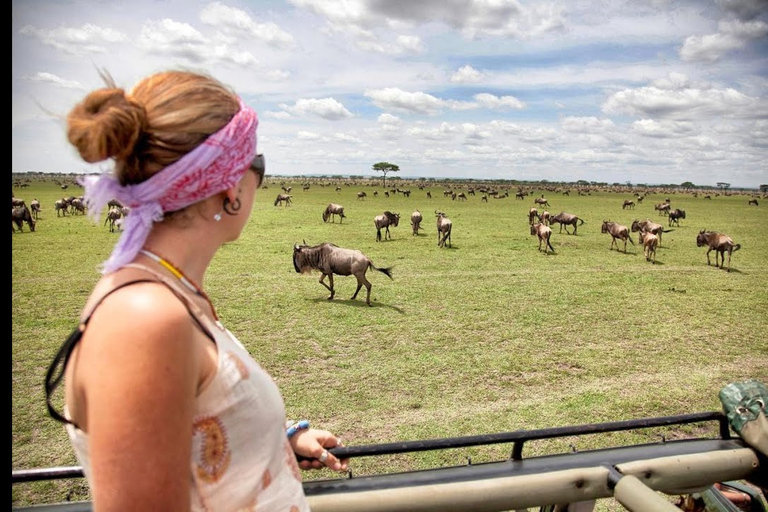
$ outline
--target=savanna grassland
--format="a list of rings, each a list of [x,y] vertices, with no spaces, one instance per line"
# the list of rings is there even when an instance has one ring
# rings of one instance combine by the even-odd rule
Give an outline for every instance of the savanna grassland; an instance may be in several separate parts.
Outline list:
[[[301,181],[270,178],[257,195],[252,215],[240,239],[220,249],[203,283],[225,325],[233,331],[282,389],[288,417],[307,419],[342,436],[351,445],[462,436],[719,410],[718,390],[730,382],[752,378],[768,382],[768,199],[750,207],[747,195],[716,196],[709,200],[686,193],[649,195],[631,211],[621,207],[634,194],[593,190],[590,195],[566,195],[537,188],[522,200],[513,197],[481,199],[480,192],[463,202],[443,196],[444,184],[432,183],[422,190],[402,179],[391,183],[412,193],[384,196],[384,187],[340,182],[341,190],[315,183],[304,192]],[[39,181],[13,195],[43,204],[36,231],[12,234],[12,468],[17,469],[77,465],[63,427],[48,416],[43,388],[44,374],[54,354],[76,324],[79,311],[119,235],[81,215],[57,216],[53,202],[64,194],[57,184]],[[393,267],[393,280],[371,270],[372,308],[365,305],[365,288],[354,302],[355,277],[335,277],[336,298],[330,302],[317,274],[296,274],[292,262],[293,244],[327,242],[364,251],[378,267]],[[510,445],[491,446],[352,460],[356,475],[416,469],[509,457]],[[526,444],[525,456],[653,441],[660,438],[706,435],[714,425],[691,426],[649,431],[640,430]],[[627,254],[609,249],[611,238],[599,230],[604,219],[626,224],[646,217],[666,227],[655,265],[645,261],[635,233]],[[554,254],[542,254],[529,230],[527,212],[541,193],[551,202],[550,213],[571,212],[585,220],[573,236],[553,225]],[[13,506],[88,498],[85,481],[77,479],[14,485]],[[732,257],[730,273],[706,264],[706,249],[695,246],[700,229],[722,231],[742,246]],[[400,226],[391,228],[392,240],[377,242],[372,218],[386,210],[401,213]],[[438,249],[434,210],[442,210],[453,221],[452,246]],[[672,229],[653,206],[666,198],[688,215]],[[345,206],[344,222],[322,222],[321,214],[330,201]],[[291,206],[273,206],[282,182],[293,186]],[[408,219],[415,208],[424,214],[423,231],[413,237]],[[305,479],[334,477],[322,472],[305,472]],[[80,187],[70,187],[66,195],[81,195]]]

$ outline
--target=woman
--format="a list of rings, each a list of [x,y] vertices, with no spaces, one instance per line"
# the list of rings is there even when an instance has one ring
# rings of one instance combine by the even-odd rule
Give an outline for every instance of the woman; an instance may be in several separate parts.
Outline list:
[[[308,511],[296,455],[303,469],[327,467],[345,472],[348,461],[336,459],[327,449],[341,445],[339,438],[326,431],[309,428],[307,421],[286,425],[284,404],[275,383],[220,321],[202,286],[207,268],[219,247],[238,238],[247,221],[264,172],[264,158],[256,153],[257,115],[226,86],[203,74],[170,70],[144,78],[128,95],[104,74],[106,87],[89,93],[67,116],[67,137],[87,163],[113,159],[115,172],[83,180],[91,215],[97,220],[104,206],[115,199],[130,208],[122,234],[83,310],[80,326],[65,343],[49,369],[46,384],[49,412],[64,423],[90,487],[95,510],[272,510]],[[51,405],[51,395],[63,377],[65,382],[65,408],[61,414]]]

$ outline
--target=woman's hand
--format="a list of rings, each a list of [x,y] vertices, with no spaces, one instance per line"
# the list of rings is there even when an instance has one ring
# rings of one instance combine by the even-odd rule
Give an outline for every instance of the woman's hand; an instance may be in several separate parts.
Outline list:
[[[343,445],[340,438],[325,430],[313,429],[308,429],[299,431],[290,438],[289,441],[295,453],[310,460],[299,460],[299,467],[303,469],[320,469],[326,467],[335,471],[343,472],[347,470],[349,459],[345,459],[339,460],[327,450],[329,449]]]

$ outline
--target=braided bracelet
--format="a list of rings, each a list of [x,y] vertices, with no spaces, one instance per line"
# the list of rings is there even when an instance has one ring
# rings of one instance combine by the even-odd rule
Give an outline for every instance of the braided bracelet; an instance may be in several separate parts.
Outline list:
[[[310,425],[309,421],[305,420],[301,420],[297,422],[288,422],[286,425],[286,434],[289,439],[294,435],[300,430],[308,429]]]

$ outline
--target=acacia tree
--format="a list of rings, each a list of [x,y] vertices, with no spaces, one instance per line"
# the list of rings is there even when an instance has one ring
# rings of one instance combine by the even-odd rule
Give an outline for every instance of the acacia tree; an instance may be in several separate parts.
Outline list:
[[[392,172],[399,172],[399,165],[393,164],[386,162],[379,162],[372,165],[372,170],[383,173],[383,187],[386,187],[386,177],[387,173]]]

